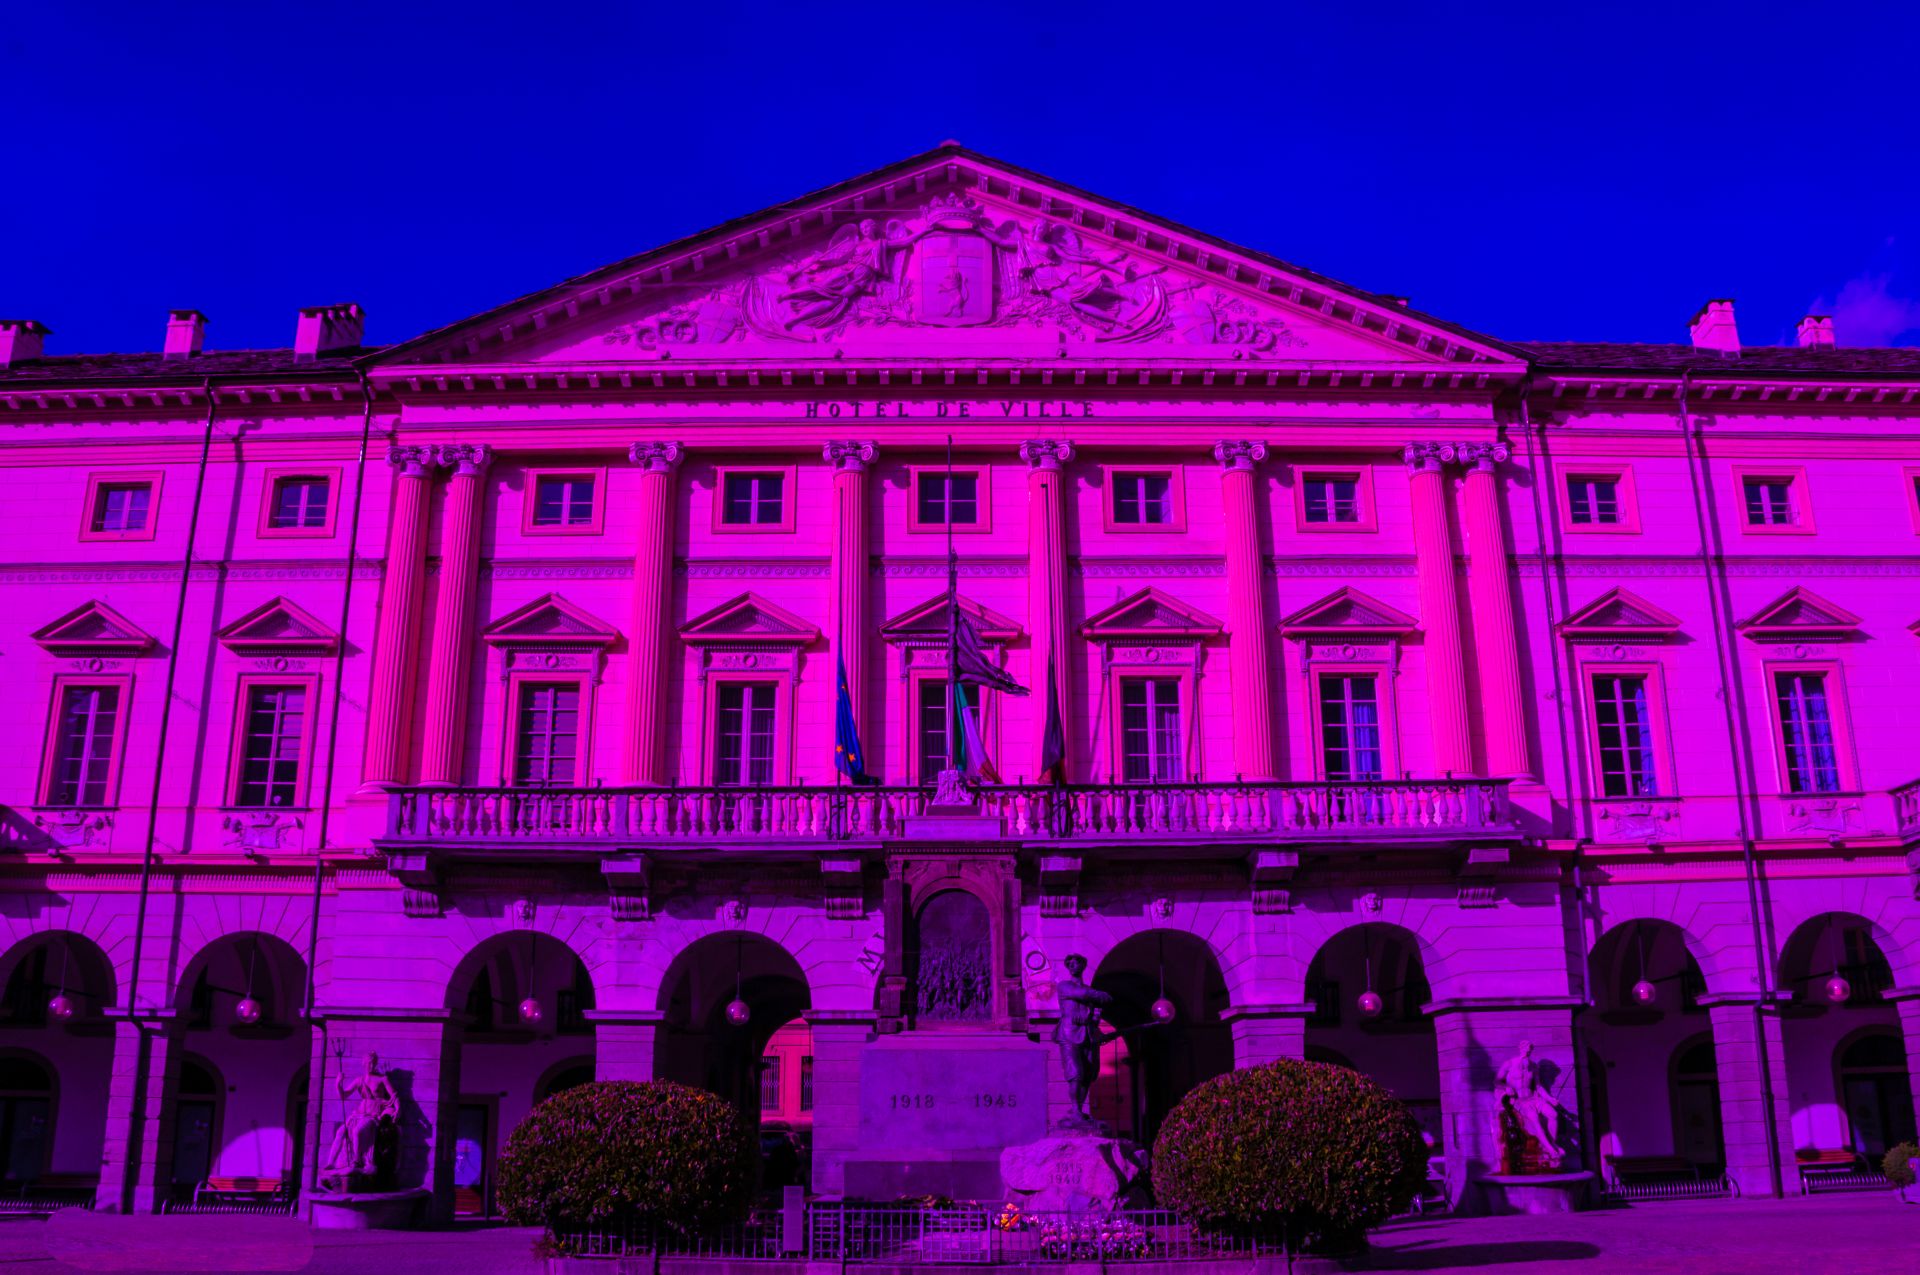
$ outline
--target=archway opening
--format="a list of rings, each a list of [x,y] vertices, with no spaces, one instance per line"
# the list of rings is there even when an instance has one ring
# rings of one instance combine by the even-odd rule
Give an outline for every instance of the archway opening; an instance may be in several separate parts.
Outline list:
[[[1589,1004],[1576,1021],[1588,1054],[1589,1134],[1602,1166],[1630,1177],[1718,1177],[1727,1166],[1709,1011],[1698,1003],[1706,991],[1704,978],[1680,928],[1668,922],[1643,918],[1623,923],[1606,932],[1588,955]]]
[[[662,982],[660,1008],[664,1016],[656,1035],[655,1076],[711,1091],[734,1104],[753,1123],[762,1120],[764,1060],[776,1034],[810,1007],[810,988],[798,962],[783,947],[757,934],[735,932],[707,936],[690,945],[676,957]]]
[[[595,1005],[592,976],[579,956],[564,943],[543,933],[521,931],[493,936],[467,955],[448,986],[454,1042],[450,1051],[451,1078],[442,1091],[454,1094],[452,1192],[456,1217],[493,1216],[495,1163],[506,1138],[538,1103],[559,1090],[562,1080],[592,1079],[594,1064],[594,1028],[588,1015]]]
[[[1406,1105],[1426,1135],[1436,1156],[1444,1155],[1437,1045],[1434,1025],[1423,1009],[1432,997],[1416,937],[1404,928],[1386,923],[1368,923],[1341,931],[1323,945],[1309,965],[1306,984],[1307,1000],[1314,1007],[1305,1024],[1306,1058],[1346,1065],[1378,1081]]]
[[[104,1146],[106,1111],[113,1056],[113,1030],[105,1015],[117,996],[112,967],[101,950],[84,936],[52,931],[23,941],[0,958],[4,995],[0,1000],[0,1178],[5,1190],[45,1198],[90,1198],[97,1186]]]
[[[1101,1068],[1089,1100],[1093,1116],[1109,1123],[1119,1135],[1150,1146],[1167,1114],[1194,1086],[1234,1068],[1232,1032],[1222,1018],[1229,1005],[1225,980],[1214,953],[1202,940],[1181,931],[1153,930],[1131,936],[1113,948],[1096,969],[1091,985],[1114,999],[1104,1015],[1107,1025],[1124,1034],[1101,1048]],[[1163,1022],[1153,1010],[1161,999],[1171,1004],[1172,1018]]]
[[[762,1186],[770,1190],[790,1185],[810,1186],[814,1092],[814,1060],[811,1027],[801,1018],[794,1018],[774,1030],[761,1054],[759,1080],[760,1136],[764,1169]]]
[[[1796,1151],[1850,1149],[1876,1161],[1888,1145],[1915,1137],[1914,1107],[1897,1008],[1881,996],[1894,983],[1889,962],[1869,924],[1860,916],[1832,912],[1810,919],[1795,929],[1781,949],[1780,987],[1791,998],[1781,1017],[1789,1096],[1791,1135]]]
[[[183,1028],[178,1047],[186,1053],[172,1079],[174,1141],[168,1186],[175,1202],[191,1201],[198,1190],[221,1178],[228,1187],[250,1184],[259,1189],[244,1193],[269,1196],[300,1181],[303,1134],[288,1103],[289,1088],[309,1063],[312,1032],[302,1013],[307,965],[292,946],[277,937],[251,932],[224,936],[207,945],[184,970],[174,1004]]]

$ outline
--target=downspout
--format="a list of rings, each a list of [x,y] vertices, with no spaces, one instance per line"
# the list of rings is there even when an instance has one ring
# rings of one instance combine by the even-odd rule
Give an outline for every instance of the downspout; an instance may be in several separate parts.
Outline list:
[[[1776,1123],[1776,1104],[1766,1031],[1766,1007],[1774,1001],[1770,928],[1764,925],[1754,828],[1759,816],[1750,736],[1746,729],[1745,704],[1736,657],[1730,643],[1731,614],[1712,486],[1705,468],[1701,427],[1689,411],[1688,398],[1691,373],[1685,370],[1677,390],[1678,415],[1695,499],[1701,561],[1707,587],[1716,648],[1724,689],[1721,699],[1732,756],[1734,792],[1751,924],[1759,999],[1753,1004],[1753,1028],[1759,1056],[1759,1077],[1772,1197],[1782,1198],[1782,1169]]]
[[[322,797],[314,859],[306,966],[306,984],[303,1013],[311,1034],[320,1030],[315,1023],[317,992],[317,946],[322,907],[325,857],[331,812],[344,674],[366,470],[374,412],[374,395],[364,367],[357,369],[363,398],[363,426],[356,466],[353,505],[348,527],[348,544],[331,689],[326,762],[321,789]],[[319,1134],[324,1125],[320,1108],[324,1101],[324,1072],[328,1053],[324,1048],[312,1052],[309,1087],[313,1109],[304,1119],[314,1130],[307,1149],[313,1179],[317,1184],[321,1155]]]
[[[139,1133],[145,1117],[144,1082],[152,1051],[148,1037],[139,1026],[138,999],[166,746],[174,695],[195,546],[217,412],[213,377],[204,377],[202,391],[208,402],[177,596],[176,608],[163,683],[154,768],[143,847],[126,1007],[138,1041],[135,1064],[136,1089],[128,1126],[120,1190],[120,1210],[131,1212]]]

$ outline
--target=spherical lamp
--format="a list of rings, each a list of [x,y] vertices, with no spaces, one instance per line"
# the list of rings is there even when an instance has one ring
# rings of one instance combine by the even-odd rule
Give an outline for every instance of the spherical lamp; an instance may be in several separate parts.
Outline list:
[[[1653,983],[1643,978],[1636,982],[1631,989],[1631,996],[1635,1003],[1643,1006],[1652,1005],[1656,998],[1657,992]]]
[[[77,1011],[73,999],[63,992],[56,995],[49,1000],[47,1007],[47,1013],[52,1019],[63,1022],[71,1019]]]
[[[251,1026],[257,1024],[262,1016],[262,1007],[259,1001],[249,995],[238,1001],[235,1007],[235,1018],[241,1025]]]
[[[1154,1022],[1163,1025],[1172,1023],[1177,1016],[1177,1008],[1171,1000],[1163,996],[1155,1000],[1150,1007],[1150,1013]]]
[[[541,1022],[544,1016],[543,1007],[537,998],[530,996],[519,1002],[518,1011],[521,1022],[530,1025],[535,1025]]]
[[[1383,1012],[1384,1004],[1382,997],[1375,991],[1367,990],[1358,997],[1357,1006],[1362,1015],[1368,1018],[1376,1018]]]
[[[1843,1004],[1851,998],[1852,990],[1850,983],[1843,977],[1836,973],[1827,980],[1824,985],[1824,993],[1827,1000],[1834,1004]]]
[[[743,1000],[736,998],[727,1004],[725,1011],[728,1022],[735,1027],[745,1026],[751,1020],[751,1010],[749,1005]]]

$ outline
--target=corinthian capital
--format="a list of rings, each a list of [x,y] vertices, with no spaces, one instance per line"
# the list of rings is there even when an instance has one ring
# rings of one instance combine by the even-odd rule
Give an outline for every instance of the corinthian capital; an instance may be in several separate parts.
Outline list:
[[[822,453],[824,458],[836,471],[862,473],[866,466],[878,458],[878,446],[871,441],[835,441],[824,444]]]
[[[1213,452],[1215,458],[1227,471],[1251,471],[1255,465],[1265,459],[1267,452],[1265,444],[1261,442],[1242,440],[1225,440],[1215,445]]]
[[[436,463],[443,467],[452,468],[457,476],[476,476],[483,473],[491,463],[493,452],[490,446],[483,444],[441,444],[434,449]]]
[[[1445,462],[1452,459],[1452,445],[1428,442],[1408,443],[1404,450],[1404,460],[1409,469],[1416,473],[1426,472],[1439,473]]]
[[[1451,459],[1456,460],[1471,471],[1486,474],[1493,473],[1496,465],[1509,459],[1511,453],[1505,444],[1495,442],[1491,443],[1463,443],[1450,445]]]
[[[1054,471],[1073,458],[1072,444],[1062,440],[1038,439],[1025,442],[1019,447],[1019,457],[1033,469]]]
[[[629,447],[629,462],[642,468],[643,472],[660,474],[669,473],[678,463],[684,454],[680,444],[669,442],[638,442]]]
[[[430,478],[432,470],[441,464],[438,455],[439,449],[432,445],[394,444],[389,446],[386,458],[388,464],[400,472],[403,477],[420,479]]]

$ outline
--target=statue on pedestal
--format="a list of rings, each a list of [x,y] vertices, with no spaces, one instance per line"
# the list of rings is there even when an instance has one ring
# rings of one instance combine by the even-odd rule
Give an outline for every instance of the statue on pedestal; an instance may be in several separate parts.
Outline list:
[[[400,1107],[399,1097],[388,1075],[380,1067],[377,1053],[368,1051],[362,1077],[349,1080],[344,1064],[345,1044],[336,1044],[336,1092],[342,1101],[358,1099],[358,1106],[346,1111],[336,1131],[320,1181],[335,1191],[390,1188],[393,1170],[398,1138],[391,1134],[383,1140],[382,1130],[396,1130]]]
[[[1087,965],[1086,957],[1075,953],[1064,958],[1067,975],[1054,984],[1059,1010],[1054,1036],[1074,1110],[1068,1122],[1086,1125],[1092,1123],[1088,1102],[1093,1084],[1099,1073],[1099,1050],[1104,1043],[1119,1036],[1117,1032],[1103,1036],[1100,1027],[1102,1011],[1112,1003],[1112,997],[1085,984],[1082,978]]]
[[[1531,1042],[1522,1041],[1517,1054],[1500,1067],[1495,1076],[1495,1142],[1502,1150],[1503,1172],[1519,1171],[1524,1147],[1513,1145],[1516,1128],[1523,1143],[1528,1139],[1537,1144],[1540,1164],[1549,1171],[1558,1170],[1565,1158],[1567,1149],[1561,1144],[1559,1104],[1540,1082],[1537,1065],[1532,1060]]]

